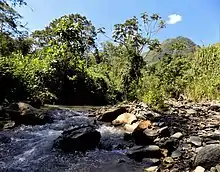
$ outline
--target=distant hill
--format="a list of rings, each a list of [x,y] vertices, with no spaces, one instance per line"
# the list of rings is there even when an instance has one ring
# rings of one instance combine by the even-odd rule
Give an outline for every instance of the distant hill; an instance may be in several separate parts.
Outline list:
[[[168,39],[162,42],[161,45],[161,51],[159,52],[153,51],[144,53],[144,57],[145,61],[150,62],[155,62],[164,57],[164,55],[168,54],[172,55],[173,54],[183,54],[183,55],[194,52],[199,46],[194,43],[193,41],[188,38],[180,36],[176,38],[174,38]]]

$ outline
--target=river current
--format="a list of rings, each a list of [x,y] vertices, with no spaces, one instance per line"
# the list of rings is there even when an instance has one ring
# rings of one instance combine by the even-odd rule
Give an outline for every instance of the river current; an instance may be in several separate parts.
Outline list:
[[[98,149],[86,152],[85,154],[79,153],[64,153],[53,148],[53,143],[62,133],[65,129],[71,126],[76,126],[78,125],[92,123],[92,119],[88,117],[88,113],[84,112],[76,112],[68,110],[57,110],[52,113],[55,122],[50,124],[33,126],[26,126],[22,125],[10,130],[0,131],[0,171],[3,172],[118,172],[141,171],[147,166],[147,164],[136,162],[130,159],[126,155],[127,148],[119,148],[120,143],[123,145],[125,141],[123,139],[124,131],[114,127],[105,124],[97,125],[97,130],[102,134],[101,143],[105,147],[111,147],[111,149]]]

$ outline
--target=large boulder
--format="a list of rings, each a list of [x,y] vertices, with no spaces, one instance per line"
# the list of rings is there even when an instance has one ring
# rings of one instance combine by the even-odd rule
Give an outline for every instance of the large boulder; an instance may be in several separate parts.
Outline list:
[[[153,140],[152,138],[147,137],[145,133],[143,132],[147,129],[151,128],[151,124],[152,125],[150,121],[148,120],[144,121],[141,121],[138,125],[134,130],[132,133],[132,137],[134,138],[136,144],[141,145],[145,145],[152,144]]]
[[[215,165],[219,164],[220,160],[220,145],[218,144],[211,144],[213,145],[208,145],[201,149],[198,153],[195,159],[194,163],[194,167],[201,166],[205,168],[206,169],[210,169],[212,167],[217,166]]]
[[[83,125],[81,126],[79,126],[71,128],[63,132],[61,136],[56,140],[54,146],[66,152],[78,151],[82,151],[85,152],[86,150],[90,150],[96,148],[99,144],[101,136],[100,132],[97,131],[94,126],[88,125],[87,126]]]
[[[113,125],[118,125],[127,124],[131,124],[138,119],[136,117],[134,114],[128,113],[124,113],[120,115],[113,121],[112,122]]]
[[[98,120],[104,122],[112,122],[114,120],[120,115],[127,112],[128,111],[127,107],[115,107],[117,108],[113,108],[106,111],[102,113],[102,114],[98,116]]]
[[[8,115],[11,119],[11,120],[15,121],[16,124],[36,125],[42,125],[46,123],[52,122],[52,119],[47,111],[39,109],[37,109],[28,104],[21,102],[17,103],[13,103],[8,106],[3,108],[4,113]]]

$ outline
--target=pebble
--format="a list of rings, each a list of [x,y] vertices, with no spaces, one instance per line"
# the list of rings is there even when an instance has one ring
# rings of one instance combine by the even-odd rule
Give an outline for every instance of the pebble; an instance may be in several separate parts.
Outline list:
[[[190,109],[186,110],[187,114],[192,115],[193,115],[197,113],[197,111],[193,109]]]
[[[191,143],[196,146],[201,146],[202,145],[202,141],[200,137],[196,136],[192,136],[190,137],[188,142]]]
[[[172,157],[166,157],[165,159],[164,157],[163,164],[165,167],[166,165],[166,169],[167,168],[173,165],[174,161]]]
[[[192,172],[205,172],[205,169],[203,167],[199,166],[197,166],[195,170]]]
[[[217,169],[215,167],[211,167],[210,172],[217,172]]]
[[[176,151],[172,152],[171,157],[173,158],[177,158],[181,157],[182,153],[178,150],[174,150]]]
[[[157,172],[159,168],[158,166],[151,166],[153,167],[149,167],[144,170],[146,172]]]
[[[178,132],[174,134],[170,137],[176,139],[179,139],[184,135],[180,132]]]

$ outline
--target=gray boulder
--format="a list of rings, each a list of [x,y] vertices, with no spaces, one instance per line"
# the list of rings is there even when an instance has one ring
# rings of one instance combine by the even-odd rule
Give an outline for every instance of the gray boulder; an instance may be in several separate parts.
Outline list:
[[[79,126],[71,128],[63,132],[61,136],[55,141],[54,146],[55,147],[60,149],[66,152],[79,151],[86,152],[84,151],[90,150],[96,148],[99,144],[101,136],[100,132],[97,131],[94,126],[88,125],[87,126],[81,125],[83,126]]]
[[[195,159],[194,163],[194,167],[201,166],[205,168],[206,169],[210,169],[212,167],[217,166],[215,165],[219,164],[220,160],[220,145],[218,144],[214,144],[206,146],[199,151]]]
[[[13,103],[8,106],[3,108],[3,112],[7,115],[17,124],[35,125],[41,125],[52,122],[53,121],[52,119],[47,111],[35,108],[28,104],[21,102],[17,103]]]
[[[115,108],[109,109],[106,111],[101,113],[101,115],[99,115],[97,119],[100,121],[105,122],[112,122],[114,120],[120,115],[127,112],[128,111],[126,107],[117,107]]]

